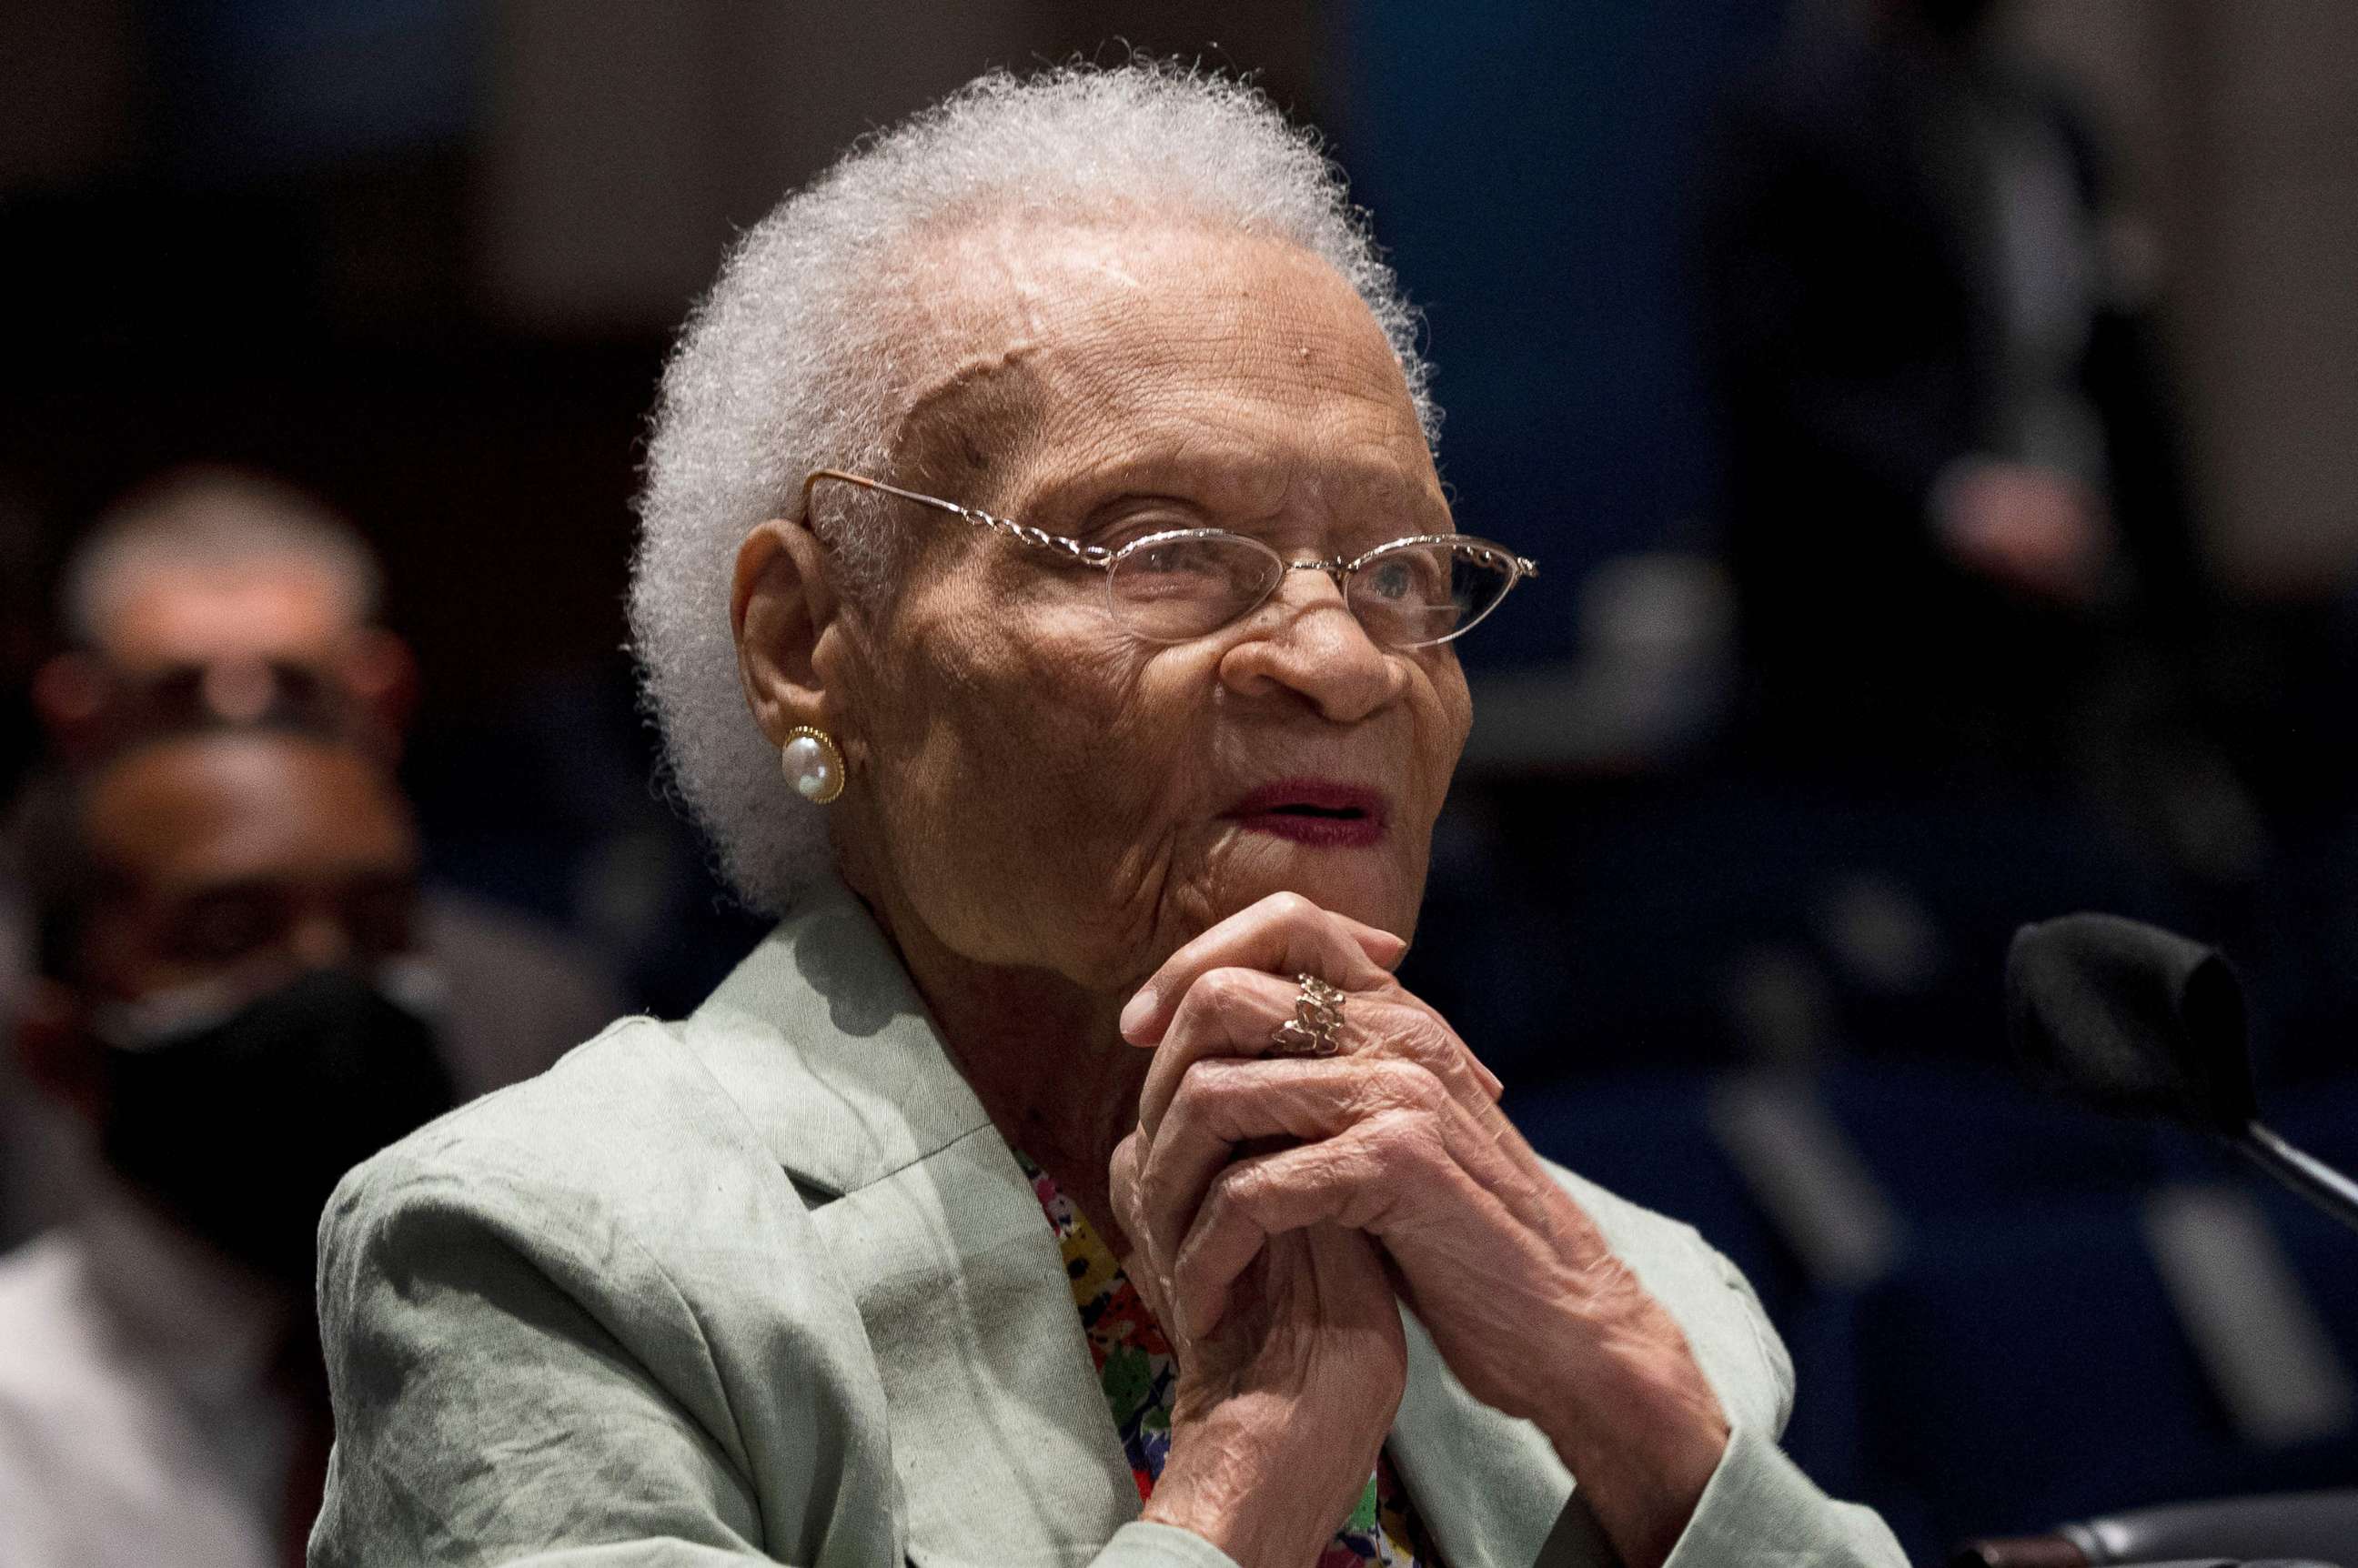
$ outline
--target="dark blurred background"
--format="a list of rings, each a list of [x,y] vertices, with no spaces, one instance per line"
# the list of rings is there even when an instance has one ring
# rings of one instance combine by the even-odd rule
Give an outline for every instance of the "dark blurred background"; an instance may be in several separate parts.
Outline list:
[[[78,535],[124,490],[192,460],[282,474],[350,515],[384,558],[387,622],[416,648],[424,693],[405,763],[437,882],[564,929],[635,1008],[685,1010],[756,937],[655,787],[621,643],[638,444],[666,343],[731,237],[845,145],[979,72],[1140,49],[1245,72],[1328,136],[1428,322],[1461,524],[1540,558],[1546,574],[1465,645],[1477,725],[1437,855],[1412,979],[1501,1071],[1519,1118],[1553,1157],[1697,1225],[1750,1273],[1794,1346],[1803,1390],[1790,1445],[1826,1487],[1883,1507],[1913,1549],[2162,1498],[2358,1481],[2358,1265],[2338,1239],[2185,1141],[2093,1121],[2012,1087],[1998,1013],[1997,963],[2016,923],[2086,906],[2161,919],[2227,948],[2251,984],[2265,1105],[2323,1153],[2358,1152],[2358,11],[2338,0],[2028,0],[1990,9],[1935,0],[1461,0],[1461,4],[832,0],[76,0],[0,11],[0,643],[11,777],[34,746],[25,680],[56,643],[51,576]],[[2051,593],[1961,553],[1964,459],[2064,478],[2109,543],[2086,583]],[[2058,389],[2097,435],[2055,447],[1997,416]],[[2272,1283],[2215,1311],[2222,1249]]]

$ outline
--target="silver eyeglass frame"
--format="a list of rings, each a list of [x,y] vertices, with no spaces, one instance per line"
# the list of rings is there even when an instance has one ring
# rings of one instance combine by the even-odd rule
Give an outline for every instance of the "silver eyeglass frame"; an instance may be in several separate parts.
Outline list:
[[[1239,539],[1267,553],[1284,573],[1315,571],[1328,576],[1349,608],[1349,579],[1363,567],[1403,547],[1444,544],[1509,573],[1507,584],[1482,612],[1442,636],[1422,641],[1379,643],[1400,650],[1430,647],[1455,641],[1489,616],[1522,579],[1539,578],[1538,564],[1487,540],[1458,534],[1411,535],[1384,543],[1353,559],[1289,561],[1265,542],[1225,529],[1199,528],[1159,531],[1109,549],[849,471],[820,468],[807,474],[802,485],[803,515],[810,519],[812,492],[821,480],[837,481],[906,501],[1007,535],[1030,547],[1045,550],[1107,574],[1108,613],[1127,630],[1144,640],[1172,645],[1209,633],[1172,639],[1153,638],[1123,616],[1113,596],[1111,573],[1118,562],[1134,552],[1173,541],[1214,537]],[[1255,613],[1287,579],[1281,574],[1261,599],[1212,630],[1217,631]]]

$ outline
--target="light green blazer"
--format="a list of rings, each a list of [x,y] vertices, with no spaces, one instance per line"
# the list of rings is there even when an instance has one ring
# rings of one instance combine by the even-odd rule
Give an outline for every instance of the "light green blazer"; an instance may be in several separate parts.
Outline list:
[[[450,1114],[353,1172],[321,1221],[320,1312],[338,1429],[325,1505],[309,1544],[313,1568],[455,1563],[624,1568],[780,1562],[811,1567],[1231,1568],[1226,1556],[1191,1532],[1144,1523],[1050,1231],[1027,1180],[945,1051],[891,950],[861,907],[838,890],[784,924],[685,1024],[624,1019],[541,1076]],[[1775,1447],[1792,1393],[1790,1362],[1741,1276],[1691,1230],[1561,1173],[1615,1248],[1681,1323],[1736,1433],[1673,1561],[1675,1566],[1905,1563],[1874,1514],[1826,1500]],[[1606,1563],[1612,1557],[1546,1441],[1467,1397],[1411,1320],[1411,1373],[1390,1449],[1448,1568]]]

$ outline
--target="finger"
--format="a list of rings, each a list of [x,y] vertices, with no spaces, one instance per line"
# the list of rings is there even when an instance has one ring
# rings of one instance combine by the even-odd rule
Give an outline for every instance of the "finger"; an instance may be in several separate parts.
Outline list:
[[[1138,1162],[1136,1195],[1140,1216],[1167,1255],[1193,1224],[1214,1179],[1238,1157],[1239,1150],[1331,1139],[1368,1119],[1395,1110],[1438,1111],[1451,1097],[1432,1075],[1412,1062],[1291,1059],[1260,1062],[1215,1058],[1199,1062],[1185,1075],[1156,1136],[1143,1143]]]
[[[1503,1082],[1480,1060],[1439,1014],[1422,1001],[1397,989],[1391,996],[1368,999],[1359,1002],[1353,1021],[1361,1039],[1370,1043],[1360,1053],[1374,1049],[1416,1060],[1442,1079],[1476,1113],[1496,1105],[1503,1094]]]
[[[1380,1238],[1394,1228],[1413,1188],[1459,1187],[1468,1184],[1437,1142],[1414,1130],[1412,1113],[1393,1112],[1357,1124],[1335,1138],[1238,1162],[1220,1173],[1205,1202],[1201,1217],[1179,1249],[1173,1273],[1173,1294],[1191,1336],[1209,1336],[1226,1316],[1234,1284],[1273,1238],[1326,1222]]]
[[[1238,1146],[1273,1140],[1309,1141],[1336,1138],[1358,1123],[1399,1111],[1432,1118],[1455,1158],[1527,1224],[1544,1225],[1548,1212],[1541,1189],[1548,1181],[1534,1158],[1515,1156],[1525,1148],[1508,1128],[1510,1149],[1478,1110],[1467,1105],[1433,1073],[1413,1060],[1364,1057],[1256,1062],[1217,1058],[1198,1063],[1186,1076],[1158,1135],[1141,1148],[1136,1172],[1135,1196],[1141,1223],[1153,1235],[1156,1254],[1167,1270],[1175,1243],[1195,1225],[1213,1183],[1234,1160]]]
[[[1131,1251],[1151,1269],[1153,1264],[1141,1197],[1144,1141],[1134,1130],[1118,1143],[1109,1162],[1109,1199],[1113,1209],[1114,1221]],[[1117,1256],[1127,1273],[1131,1271],[1132,1258]]]
[[[1299,983],[1253,968],[1222,968],[1202,973],[1190,984],[1155,1052],[1141,1088],[1138,1127],[1151,1143],[1157,1136],[1169,1106],[1189,1067],[1209,1057],[1258,1056],[1271,1049],[1271,1036],[1278,1026],[1293,1016]]]
[[[1448,1039],[1488,1101],[1497,1102],[1504,1085],[1429,1008],[1400,989],[1388,970],[1406,950],[1406,944],[1392,935],[1325,910],[1293,893],[1281,893],[1265,899],[1210,930],[1172,956],[1124,1011],[1124,1034],[1134,1044],[1168,1046],[1170,1027],[1184,1000],[1185,989],[1217,968],[1255,969],[1281,976],[1317,975],[1349,993],[1345,1011],[1374,995],[1404,1000],[1430,1020],[1430,1031]],[[1271,1029],[1292,1015],[1292,992],[1288,990],[1285,1010],[1271,1021]],[[1258,1054],[1266,1044],[1256,1040],[1243,1048]],[[1447,1076],[1455,1083],[1463,1073],[1454,1068]]]
[[[1299,984],[1251,969],[1226,968],[1206,972],[1189,988],[1141,1083],[1138,1125],[1151,1141],[1159,1136],[1172,1099],[1192,1068],[1206,1059],[1224,1056],[1264,1056],[1271,1048],[1272,1033],[1293,1015]],[[1495,1108],[1502,1088],[1498,1080],[1431,1009],[1398,994],[1394,997],[1349,996],[1343,1002],[1346,1053],[1357,1057],[1382,1056],[1414,1061],[1438,1078],[1481,1119],[1506,1126]]]
[[[1408,948],[1399,935],[1326,910],[1298,893],[1282,892],[1266,897],[1210,928],[1174,952],[1134,996],[1121,1016],[1121,1033],[1131,1044],[1148,1047],[1160,1042],[1184,996],[1199,976],[1218,968],[1245,968],[1290,976],[1309,972],[1349,991],[1381,986]]]

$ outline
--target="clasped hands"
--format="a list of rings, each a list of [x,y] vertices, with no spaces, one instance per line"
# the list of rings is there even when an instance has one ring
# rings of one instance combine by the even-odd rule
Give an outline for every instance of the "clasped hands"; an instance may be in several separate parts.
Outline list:
[[[1682,1530],[1727,1442],[1727,1422],[1682,1334],[1498,1108],[1500,1086],[1442,1018],[1391,977],[1406,946],[1399,937],[1281,892],[1224,921],[1171,956],[1123,1012],[1123,1037],[1156,1053],[1141,1092],[1138,1128],[1118,1146],[1110,1169],[1113,1204],[1130,1251],[1122,1261],[1173,1342],[1180,1368],[1172,1449],[1224,1444],[1227,1463],[1173,1465],[1146,1516],[1196,1529],[1204,1519],[1235,1525],[1238,1495],[1278,1476],[1304,1503],[1293,1526],[1220,1543],[1242,1563],[1307,1563],[1358,1496],[1405,1387],[1405,1351],[1394,1303],[1407,1303],[1467,1392],[1498,1411],[1532,1421],[1551,1440],[1624,1561],[1636,1568],[1662,1562]],[[1325,1058],[1269,1057],[1272,1033],[1293,1015],[1303,972],[1344,991],[1343,1053]]]

